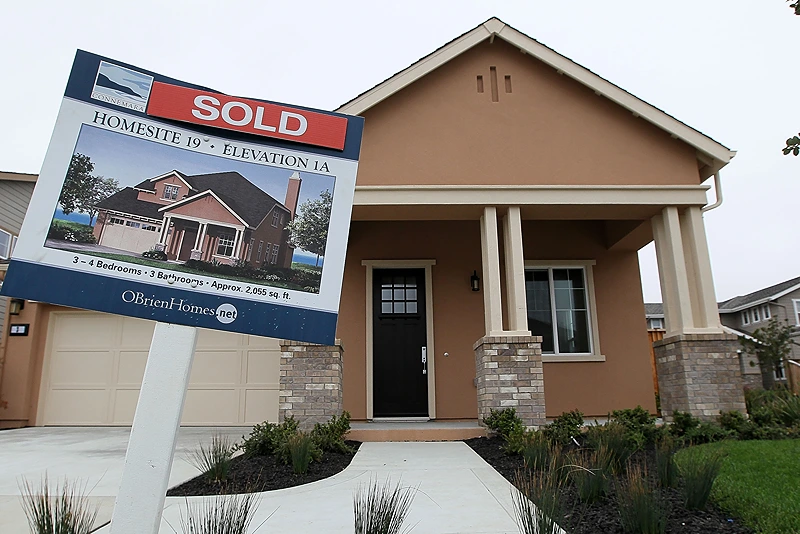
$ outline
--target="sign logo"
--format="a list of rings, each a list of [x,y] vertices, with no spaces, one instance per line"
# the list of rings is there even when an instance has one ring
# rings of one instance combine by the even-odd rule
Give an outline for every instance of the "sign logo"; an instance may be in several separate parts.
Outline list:
[[[189,314],[209,316],[214,316],[221,324],[229,324],[235,321],[238,315],[238,310],[232,303],[223,303],[215,309],[208,307],[197,305],[185,299],[178,298],[160,299],[152,295],[148,297],[142,291],[124,290],[121,295],[122,302],[129,304],[151,308],[158,308],[178,311]]]
[[[229,324],[236,320],[238,311],[234,305],[229,303],[223,303],[217,308],[216,313],[216,317],[219,322],[223,324]]]
[[[221,94],[158,82],[154,82],[147,109],[147,115],[171,119],[257,135],[282,139],[340,150],[344,150],[348,118],[266,102],[229,96]]]
[[[148,100],[153,83],[153,77],[101,60],[91,95],[92,99],[110,103],[125,108],[141,112],[145,112]]]

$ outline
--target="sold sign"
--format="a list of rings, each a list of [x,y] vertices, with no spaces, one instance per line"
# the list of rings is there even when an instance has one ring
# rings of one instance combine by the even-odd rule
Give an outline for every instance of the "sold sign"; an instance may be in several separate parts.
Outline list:
[[[343,117],[253,100],[231,97],[226,95],[167,84],[154,81],[150,94],[147,110],[148,115],[198,124],[208,125],[214,127],[342,150],[344,148],[348,119]]]

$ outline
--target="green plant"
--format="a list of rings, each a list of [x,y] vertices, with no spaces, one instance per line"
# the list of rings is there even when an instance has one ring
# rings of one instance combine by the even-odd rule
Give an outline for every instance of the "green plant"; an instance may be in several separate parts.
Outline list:
[[[680,464],[680,470],[684,483],[684,498],[687,509],[698,510],[704,509],[709,498],[715,480],[720,472],[725,455],[720,451],[709,451],[702,449],[690,449]]]
[[[656,425],[656,417],[640,406],[633,409],[616,410],[611,412],[610,419],[624,426],[634,442],[639,443],[643,446],[649,443],[654,443],[659,433],[659,429]]]
[[[316,423],[312,431],[312,437],[319,448],[323,451],[346,453],[352,453],[353,449],[346,444],[344,439],[350,428],[350,413],[345,410],[340,417],[333,416],[329,422],[324,424]]]
[[[750,336],[743,336],[739,338],[741,344],[744,351],[757,357],[760,365],[763,385],[765,389],[771,389],[774,384],[774,375],[773,371],[776,364],[790,355],[792,350],[792,339],[794,327],[788,320],[780,321],[774,316],[767,324],[754,330]]]
[[[71,221],[65,221],[54,219],[51,223],[48,233],[48,238],[58,240],[92,244],[96,243],[96,239],[93,233],[93,229],[91,226]]]
[[[722,429],[738,433],[749,423],[748,419],[740,412],[736,410],[731,410],[733,411],[721,412],[718,418],[718,422]]]
[[[270,455],[275,454],[288,440],[290,436],[297,432],[298,428],[298,423],[291,415],[283,423],[277,424],[266,422],[255,425],[247,439],[243,437],[243,442],[234,446],[234,450],[243,450],[247,457]]]
[[[27,518],[30,529],[33,534],[89,534],[93,529],[98,512],[98,506],[92,507],[86,495],[86,487],[75,482],[70,482],[66,479],[51,490],[46,474],[35,488],[30,482],[24,479],[20,487],[22,503],[22,507]]]
[[[666,436],[657,443],[655,451],[655,459],[658,483],[662,487],[674,487],[678,478],[678,470],[675,458],[677,447],[675,442],[670,436]]]
[[[525,466],[529,469],[542,469],[546,468],[551,457],[552,446],[544,434],[540,431],[525,432],[521,453],[523,457]]]
[[[697,427],[691,429],[683,436],[683,440],[688,443],[693,445],[709,443],[735,437],[735,433],[724,429],[712,422],[705,421],[700,423]]]
[[[285,445],[286,451],[284,454],[284,462],[288,456],[295,474],[303,474],[307,473],[310,463],[317,458],[318,450],[311,435],[305,432],[299,431],[289,437]]]
[[[233,495],[221,495],[197,501],[191,504],[187,503],[186,515],[181,511],[181,529],[186,534],[246,534],[257,509],[257,493],[246,493]]]
[[[395,534],[400,533],[417,491],[417,488],[401,487],[400,482],[394,485],[387,479],[385,483],[379,483],[373,479],[367,485],[359,485],[354,495],[354,534]],[[408,528],[403,532],[408,532]]]
[[[491,409],[489,415],[483,418],[484,424],[491,430],[506,439],[515,434],[522,433],[525,428],[521,419],[517,416],[515,408],[505,408],[497,410]]]
[[[563,479],[557,475],[559,469],[556,458],[551,458],[551,463],[548,469],[537,471],[528,470],[518,471],[514,477],[514,486],[511,490],[515,519],[520,529],[523,534],[556,534],[560,532],[559,524],[564,522],[564,508],[561,498],[563,487]]]
[[[666,506],[659,496],[648,483],[648,477],[645,469],[638,464],[630,466],[624,479],[617,487],[617,499],[622,526],[625,532],[643,534],[664,534],[666,530],[667,516]]]
[[[673,414],[673,421],[669,428],[672,434],[677,437],[682,437],[691,430],[696,428],[700,425],[700,420],[689,413],[676,410]]]
[[[608,476],[611,460],[609,452],[605,447],[595,450],[581,450],[572,455],[570,460],[570,476],[578,491],[579,496],[582,502],[589,504],[599,501],[608,494],[609,484]]]
[[[552,441],[565,445],[573,442],[574,438],[581,434],[581,428],[584,422],[583,413],[578,410],[573,410],[569,412],[564,412],[543,429],[546,436]]]
[[[209,481],[218,483],[223,482],[227,479],[231,464],[233,452],[233,445],[228,437],[216,434],[212,438],[211,444],[207,446],[201,443],[196,450],[192,451],[189,458],[191,463],[206,476]]]
[[[796,425],[800,423],[800,397],[795,395],[784,398],[777,402],[777,410],[778,416],[785,426],[791,426]]]
[[[603,425],[597,425],[590,427],[587,431],[586,439],[588,444],[595,449],[605,448],[608,452],[610,460],[610,469],[615,474],[619,474],[624,468],[630,458],[641,445],[633,441],[632,437],[624,426],[616,422],[612,421]]]
[[[149,250],[142,253],[142,257],[152,259],[165,261],[168,259],[166,252],[158,250],[152,249],[154,250]]]

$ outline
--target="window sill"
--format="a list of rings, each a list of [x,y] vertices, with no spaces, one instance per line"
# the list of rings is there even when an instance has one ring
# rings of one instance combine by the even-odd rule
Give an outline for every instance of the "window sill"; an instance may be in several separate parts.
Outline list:
[[[606,358],[605,355],[586,354],[562,355],[542,354],[542,360],[544,363],[555,362],[559,362],[563,363],[570,362],[605,362]]]

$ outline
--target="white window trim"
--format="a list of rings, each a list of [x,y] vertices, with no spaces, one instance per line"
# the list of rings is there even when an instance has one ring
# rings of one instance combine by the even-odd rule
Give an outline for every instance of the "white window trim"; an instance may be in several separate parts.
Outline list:
[[[745,310],[741,312],[741,320],[743,325],[749,325],[750,323],[750,319],[749,310]]]
[[[764,304],[766,305],[762,305],[761,316],[762,314],[762,320],[769,320],[772,318],[771,313],[770,305],[768,304]]]
[[[651,325],[651,329],[656,330],[663,330],[664,328],[664,320],[661,318],[651,318],[650,321]],[[655,325],[656,320],[657,322],[658,320],[659,326],[655,326]]]
[[[232,238],[229,234],[219,233],[217,237],[218,237],[215,249],[213,256],[217,257],[228,258],[233,258],[236,251],[236,237],[235,233]],[[222,244],[223,238],[231,241],[231,246],[230,244],[232,250],[230,255],[220,254],[219,249]],[[223,245],[227,248],[228,245]]]
[[[14,234],[5,230],[0,229],[0,233],[8,235],[8,248],[4,251],[0,251],[0,259],[9,259],[12,253],[14,244]]]
[[[525,261],[525,269],[565,269],[582,267],[586,278],[589,318],[589,335],[591,352],[585,353],[542,354],[542,362],[602,362],[607,361],[601,350],[593,273],[593,266],[597,264],[595,260],[576,260],[532,261]],[[554,310],[554,292],[551,291],[551,310]]]
[[[782,359],[775,363],[773,371],[774,375],[774,379],[778,381],[783,381],[787,380],[785,365]],[[779,376],[779,371],[780,371],[782,376]]]
[[[800,326],[800,299],[793,299],[793,303],[795,320],[795,326]]]
[[[174,201],[179,200],[181,186],[172,184],[164,184],[164,192],[160,200],[167,200]],[[175,198],[166,196],[167,194],[167,187],[174,188],[175,190]]]
[[[751,322],[753,323],[757,323],[761,322],[761,313],[758,306],[750,309],[751,315]]]

